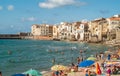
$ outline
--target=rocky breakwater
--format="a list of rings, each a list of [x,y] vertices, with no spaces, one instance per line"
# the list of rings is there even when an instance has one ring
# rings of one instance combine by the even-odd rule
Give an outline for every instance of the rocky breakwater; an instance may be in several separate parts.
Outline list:
[[[114,46],[120,46],[120,39],[113,39],[115,40],[107,41],[106,40],[106,44]]]

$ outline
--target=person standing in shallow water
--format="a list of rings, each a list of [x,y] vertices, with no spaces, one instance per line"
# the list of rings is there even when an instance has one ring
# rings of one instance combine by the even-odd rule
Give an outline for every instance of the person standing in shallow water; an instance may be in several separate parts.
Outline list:
[[[13,53],[10,51],[8,51],[8,54],[11,55]]]
[[[77,59],[78,65],[80,62],[81,61],[79,57],[77,57]]]
[[[55,64],[55,58],[53,58],[52,61],[53,64]]]
[[[111,58],[111,55],[109,53],[108,55],[108,60],[112,59]]]
[[[2,72],[0,70],[0,76],[2,76]]]

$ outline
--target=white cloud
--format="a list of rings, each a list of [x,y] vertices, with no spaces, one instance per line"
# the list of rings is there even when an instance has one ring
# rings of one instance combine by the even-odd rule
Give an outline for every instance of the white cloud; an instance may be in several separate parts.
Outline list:
[[[10,11],[12,11],[14,8],[14,6],[12,5],[10,5],[6,8]]]
[[[39,3],[39,7],[44,8],[50,8],[48,9],[53,8],[54,8],[67,5],[82,5],[86,4],[77,0],[48,0],[45,2]]]
[[[35,21],[38,20],[34,17],[24,18],[23,16],[22,20],[23,22],[28,21],[33,22],[31,21]]]
[[[4,9],[2,8],[4,7],[0,6],[0,10]]]

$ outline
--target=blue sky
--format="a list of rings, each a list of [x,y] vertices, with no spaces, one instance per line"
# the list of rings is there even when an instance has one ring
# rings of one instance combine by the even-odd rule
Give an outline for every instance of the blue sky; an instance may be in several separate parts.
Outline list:
[[[30,32],[32,24],[40,24],[44,23],[51,24],[56,24],[62,22],[71,22],[80,21],[84,19],[91,20],[92,20],[96,18],[103,17],[107,18],[112,16],[116,14],[120,14],[120,0],[0,0],[0,34],[3,33],[11,33],[26,32]]]

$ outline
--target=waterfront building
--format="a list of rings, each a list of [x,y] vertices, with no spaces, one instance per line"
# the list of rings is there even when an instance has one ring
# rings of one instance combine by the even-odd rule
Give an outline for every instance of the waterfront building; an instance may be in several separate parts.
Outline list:
[[[120,26],[116,28],[116,40],[120,40]]]
[[[53,26],[47,25],[49,24],[45,24],[37,25],[39,24],[34,24],[33,26],[32,24],[31,31],[31,32],[33,36],[53,36]]]
[[[58,33],[59,39],[66,40],[66,39],[72,41],[78,40],[83,41],[89,41],[89,36],[90,34],[88,32],[88,23],[87,22],[85,23],[77,22],[69,23],[65,22],[61,22],[59,26],[58,27],[58,31],[57,29]]]
[[[35,36],[37,35],[41,35],[40,30],[41,32],[40,27],[40,25],[36,24],[34,24],[33,26],[32,24],[31,30],[31,34]]]
[[[86,22],[83,23],[83,21],[80,25],[80,28],[79,33],[80,37],[79,40],[82,41],[89,41],[89,34],[90,36],[88,29],[88,23]]]
[[[72,30],[71,28],[72,32],[71,31],[72,34],[71,39],[75,40],[79,40],[80,38],[80,26],[81,22],[73,22],[72,25]]]
[[[58,39],[59,34],[58,31],[58,25],[53,25],[53,39]]]
[[[91,33],[91,37],[90,38],[92,39],[89,39],[93,42],[97,42],[105,40],[107,38],[108,24],[107,20],[104,18],[98,18],[100,19],[96,19],[94,20],[89,22],[89,29]]]
[[[115,16],[105,19],[107,18],[100,18],[93,20],[89,22],[85,21],[87,22],[80,21],[82,22],[74,22],[70,23],[66,22],[62,22],[59,24],[52,26],[51,26],[47,24],[39,24],[41,25],[36,24],[32,25],[31,30],[31,34],[34,36],[46,36],[55,38],[63,40],[70,40],[74,41],[75,40],[82,41],[86,41],[97,42],[109,40],[116,39],[120,37],[118,35],[119,29],[116,29],[116,27],[120,27],[120,15],[113,15]]]
[[[59,39],[65,40],[69,38],[69,35],[68,37],[69,33],[68,28],[69,27],[69,23],[65,22],[61,22],[59,26],[58,27]]]
[[[53,25],[49,26],[48,32],[48,36],[51,37],[53,37],[53,26],[51,26]]]
[[[120,15],[115,15],[109,18],[107,18],[108,24],[109,25],[108,28],[109,29],[107,35],[108,33],[108,40],[111,40],[116,38],[116,27],[120,27]]]

